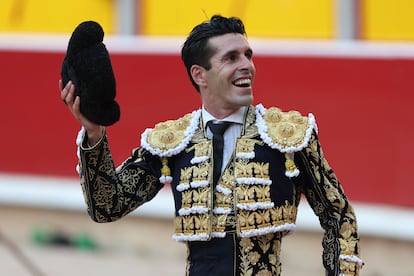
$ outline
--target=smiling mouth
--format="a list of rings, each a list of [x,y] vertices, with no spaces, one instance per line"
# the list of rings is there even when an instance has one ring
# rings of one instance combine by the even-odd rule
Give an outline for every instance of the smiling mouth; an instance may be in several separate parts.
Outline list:
[[[233,86],[234,85],[238,87],[244,87],[242,88],[250,87],[252,83],[252,80],[247,78],[243,78],[245,79],[239,79],[233,82]]]

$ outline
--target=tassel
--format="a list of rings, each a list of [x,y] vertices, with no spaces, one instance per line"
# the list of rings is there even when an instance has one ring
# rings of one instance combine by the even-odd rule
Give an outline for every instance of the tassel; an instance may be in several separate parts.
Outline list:
[[[298,176],[300,172],[299,171],[296,166],[293,159],[293,153],[285,153],[285,157],[286,159],[285,164],[286,172],[285,170],[285,175],[290,178]]]
[[[165,157],[163,157],[161,161],[162,161],[162,165],[161,172],[160,182],[164,184],[170,184],[172,180],[170,168],[168,166],[168,159]]]

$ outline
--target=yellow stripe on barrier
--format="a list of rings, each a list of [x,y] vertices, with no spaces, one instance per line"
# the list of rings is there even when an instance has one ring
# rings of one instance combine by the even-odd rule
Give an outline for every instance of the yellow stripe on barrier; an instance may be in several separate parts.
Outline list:
[[[361,35],[363,39],[374,40],[414,40],[414,18],[413,14],[414,6],[414,1],[410,0],[396,0],[392,1],[386,0],[364,0],[362,7],[362,26]]]
[[[117,1],[111,0],[90,0],[86,1],[82,0],[60,1],[52,0],[2,0],[0,4],[0,31],[15,32],[52,32],[59,33],[72,32],[75,27],[81,22],[87,20],[94,20],[99,22],[104,28],[107,33],[113,33],[115,30],[114,24],[115,10],[114,6]]]
[[[294,1],[280,0],[263,0],[259,1],[247,0],[206,0],[202,1],[186,0],[175,1],[161,0],[141,0],[141,6],[142,22],[141,30],[143,34],[152,35],[185,35],[189,33],[191,27],[210,17],[214,14],[220,14],[224,16],[236,16],[241,18],[245,23],[249,36],[305,38],[332,38],[334,35],[334,8],[331,0],[298,0]]]

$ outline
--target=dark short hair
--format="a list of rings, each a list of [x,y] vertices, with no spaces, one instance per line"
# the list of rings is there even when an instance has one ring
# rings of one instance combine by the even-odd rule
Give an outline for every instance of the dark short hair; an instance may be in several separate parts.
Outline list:
[[[223,35],[229,33],[238,33],[244,35],[246,35],[244,24],[239,18],[233,17],[224,17],[220,15],[213,15],[210,20],[203,22],[200,24],[195,26],[187,38],[182,48],[181,55],[182,61],[183,61],[193,86],[199,91],[199,87],[192,78],[190,70],[193,65],[197,65],[201,66],[207,70],[211,68],[210,58],[214,55],[214,49],[211,49],[208,45],[208,40],[212,37]]]

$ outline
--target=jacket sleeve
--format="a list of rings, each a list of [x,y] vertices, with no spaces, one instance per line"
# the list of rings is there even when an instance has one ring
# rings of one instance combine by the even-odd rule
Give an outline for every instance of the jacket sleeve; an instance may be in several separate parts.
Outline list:
[[[105,133],[101,140],[94,146],[90,148],[86,145],[85,138],[81,138],[81,142],[79,146],[79,167],[80,181],[90,217],[97,222],[109,222],[114,221],[128,214],[146,202],[150,201],[160,190],[164,186],[159,182],[161,164],[160,160],[142,148],[134,149],[130,157],[119,167],[115,168],[110,151],[106,135]]]
[[[300,169],[301,189],[314,212],[318,216],[321,226],[325,230],[322,244],[323,246],[323,262],[327,275],[332,276],[344,276],[359,275],[359,271],[363,264],[360,258],[359,239],[357,231],[357,223],[354,211],[344,192],[344,191],[337,178],[324,156],[316,132],[313,133],[307,147],[298,153],[295,159]]]

